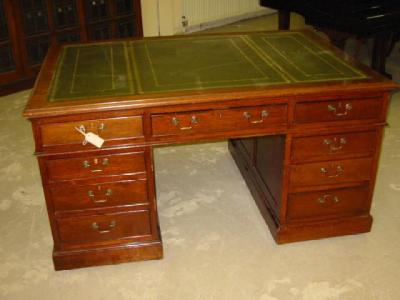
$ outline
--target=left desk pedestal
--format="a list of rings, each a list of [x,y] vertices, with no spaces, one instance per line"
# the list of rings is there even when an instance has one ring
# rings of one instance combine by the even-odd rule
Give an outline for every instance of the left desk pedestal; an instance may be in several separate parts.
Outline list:
[[[91,120],[89,116],[82,117],[74,116],[67,121],[54,123],[52,118],[33,120],[37,153],[54,243],[53,258],[55,269],[59,270],[118,263],[139,260],[159,259],[163,257],[163,251],[156,204],[152,146],[133,146],[143,139],[141,116],[129,117],[106,118],[101,120]],[[83,137],[75,128],[77,127],[96,134],[105,138],[104,148],[100,149],[88,144],[82,144]]]

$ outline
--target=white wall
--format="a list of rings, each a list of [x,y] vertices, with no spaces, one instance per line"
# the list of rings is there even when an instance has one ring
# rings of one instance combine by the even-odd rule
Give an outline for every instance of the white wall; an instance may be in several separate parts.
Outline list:
[[[145,36],[172,35],[177,33],[182,32],[181,18],[182,14],[182,0],[141,0],[142,10],[143,31]]]
[[[205,24],[232,18],[240,18],[246,15],[252,15],[258,12],[265,12],[266,8],[260,6],[259,1],[260,0],[202,0],[182,0],[183,4],[183,14],[186,18],[188,22],[188,26],[198,26],[202,24]]]
[[[141,0],[142,9],[142,13],[143,29],[144,36],[156,36],[171,35],[184,32],[184,29],[182,25],[183,7],[183,0]],[[243,11],[243,13],[247,13],[247,11]]]
[[[144,36],[158,36],[159,34],[158,10],[157,0],[141,0],[142,20],[143,28],[143,32]]]

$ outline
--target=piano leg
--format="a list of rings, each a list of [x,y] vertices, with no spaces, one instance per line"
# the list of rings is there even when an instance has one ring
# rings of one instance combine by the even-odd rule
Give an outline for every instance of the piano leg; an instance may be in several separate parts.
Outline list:
[[[284,10],[279,10],[278,13],[279,30],[289,30],[290,26],[290,11]]]
[[[397,39],[397,35],[393,33],[389,32],[390,33],[385,33],[377,34],[373,39],[372,61],[371,64],[372,68],[382,74],[390,78],[392,78],[390,74],[386,73],[386,69],[385,67],[386,63],[386,59],[390,54],[393,49],[395,43]]]
[[[316,28],[320,31],[324,32],[329,38],[332,44],[341,49],[344,50],[347,39],[352,36],[350,34],[334,30],[322,28]]]

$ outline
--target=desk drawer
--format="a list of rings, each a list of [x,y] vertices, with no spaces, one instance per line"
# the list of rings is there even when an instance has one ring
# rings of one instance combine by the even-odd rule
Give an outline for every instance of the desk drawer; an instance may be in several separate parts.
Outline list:
[[[108,176],[126,174],[132,174],[145,173],[145,158],[143,152],[133,153],[113,154],[107,155],[85,156],[75,158],[49,159],[45,160],[48,180],[50,181],[59,181],[81,179],[88,179],[100,176]]]
[[[361,158],[359,159],[353,159],[336,161],[320,162],[306,164],[292,165],[290,168],[290,183],[291,187],[312,186],[336,184],[350,182],[357,182],[366,181],[371,179],[373,158]]]
[[[292,161],[303,161],[317,159],[336,159],[339,157],[350,155],[357,155],[370,156],[375,152],[377,140],[377,136],[376,131],[369,131],[365,132],[358,132],[334,134],[306,137],[294,138],[292,146]]]
[[[268,105],[270,106],[248,107],[231,109],[221,110],[216,111],[220,120],[219,124],[220,130],[245,129],[262,128],[266,128],[272,125],[283,125],[287,123],[287,105]]]
[[[109,183],[105,183],[86,185],[73,185],[69,183],[63,184],[55,184],[49,187],[50,192],[55,211],[81,210],[102,208],[114,206],[125,206],[139,204],[144,204],[148,203],[147,192],[147,182],[144,178],[140,180],[133,180]]]
[[[295,123],[305,123],[322,122],[352,120],[356,120],[379,119],[382,112],[382,100],[378,99],[345,99],[338,101],[327,101],[307,103],[297,103],[295,109]]]
[[[133,211],[129,212],[77,217],[61,218],[57,219],[58,229],[61,242],[65,243],[84,244],[90,243],[116,240],[126,238],[142,238],[151,236],[151,221],[150,212],[146,210],[141,211]]]
[[[368,186],[362,186],[360,187],[320,191],[316,191],[301,193],[289,194],[287,216],[288,220],[292,220],[310,218],[318,218],[330,216],[347,215],[355,215],[368,212],[369,194],[369,190]]]
[[[113,118],[94,120],[88,120],[60,123],[41,124],[40,128],[43,147],[50,146],[73,144],[81,144],[84,138],[82,134],[77,131],[76,128],[80,128],[86,132],[92,132],[102,137],[105,141],[143,137],[142,116],[134,116],[130,117]]]
[[[206,111],[199,111],[165,114],[152,115],[152,131],[154,136],[210,133],[236,130],[245,130],[261,128],[265,128],[276,124],[280,124],[284,125],[287,121],[287,105],[268,105],[270,106],[246,107]]]
[[[195,111],[191,112],[186,112],[180,113],[151,115],[152,123],[152,132],[154,136],[158,136],[202,133],[212,132],[215,128],[218,119],[215,111]]]

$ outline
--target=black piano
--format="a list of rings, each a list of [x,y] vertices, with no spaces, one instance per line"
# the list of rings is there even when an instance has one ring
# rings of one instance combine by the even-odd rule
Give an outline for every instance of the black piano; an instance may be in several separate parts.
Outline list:
[[[373,38],[373,49],[371,66],[379,72],[386,75],[385,68],[386,57],[390,54],[396,41],[398,41],[400,36],[400,0],[260,0],[261,5],[279,10],[279,28],[283,30],[289,29],[290,21],[290,12],[295,12],[301,15],[305,18],[306,23],[311,25],[327,34],[335,45],[343,49],[347,38],[352,37],[359,39]]]

